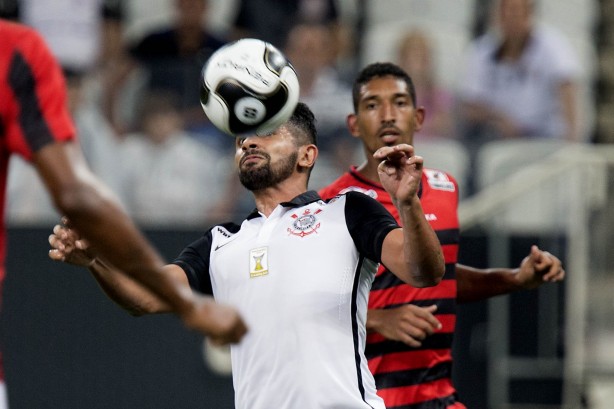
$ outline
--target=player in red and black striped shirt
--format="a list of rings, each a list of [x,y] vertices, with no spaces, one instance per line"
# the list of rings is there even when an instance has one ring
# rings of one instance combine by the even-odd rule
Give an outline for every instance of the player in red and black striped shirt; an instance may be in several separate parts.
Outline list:
[[[367,328],[371,331],[367,339],[366,354],[380,395],[389,409],[413,409],[466,408],[458,399],[451,377],[452,358],[451,351],[456,318],[456,303],[477,300],[521,289],[534,288],[545,282],[563,280],[564,273],[559,259],[533,246],[531,252],[518,269],[494,269],[482,270],[456,264],[459,240],[459,229],[457,212],[458,188],[455,179],[447,173],[425,168],[421,183],[420,198],[425,215],[435,231],[441,243],[446,265],[445,277],[437,287],[419,289],[403,284],[381,266],[370,292]],[[361,139],[367,158],[363,165],[355,167],[319,192],[324,199],[349,190],[360,191],[377,199],[398,218],[390,197],[378,182],[377,167],[379,163],[371,156],[378,148],[402,143],[413,144],[413,133],[419,131],[425,114],[424,109],[416,106],[416,97],[412,80],[401,68],[389,63],[375,63],[363,69],[354,83],[353,94],[355,113],[348,115],[348,125],[352,135]]]
[[[187,323],[202,332],[221,336],[221,340],[237,341],[245,331],[242,321],[232,309],[213,303],[212,299],[187,293],[175,282],[166,278],[161,258],[145,239],[108,191],[93,175],[86,164],[77,141],[74,127],[68,112],[65,84],[61,69],[40,35],[27,26],[0,19],[0,283],[4,277],[5,246],[6,234],[3,222],[8,161],[12,154],[19,154],[34,165],[59,211],[69,217],[73,226],[110,258],[122,264],[130,275],[169,302]],[[207,311],[212,307],[220,313],[230,313],[232,324],[223,330],[215,325],[228,323],[211,321],[214,311]],[[0,381],[0,409],[4,403],[2,396],[4,383]]]

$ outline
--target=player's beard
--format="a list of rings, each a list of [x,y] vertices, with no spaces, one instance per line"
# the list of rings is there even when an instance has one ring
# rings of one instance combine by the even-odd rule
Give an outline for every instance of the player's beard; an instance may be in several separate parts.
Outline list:
[[[258,167],[248,168],[247,169],[241,168],[239,172],[240,181],[245,188],[251,191],[255,191],[265,189],[277,185],[291,176],[295,169],[298,161],[298,152],[293,152],[287,157],[282,159],[277,163],[272,166],[269,154],[259,153],[266,158],[266,162],[262,165]]]

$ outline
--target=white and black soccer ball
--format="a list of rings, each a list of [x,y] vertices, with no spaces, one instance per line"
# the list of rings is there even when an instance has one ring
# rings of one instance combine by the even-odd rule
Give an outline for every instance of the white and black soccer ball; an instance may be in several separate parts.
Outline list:
[[[269,43],[258,39],[249,38],[236,41],[224,46],[213,53],[203,68],[200,100],[206,115],[217,128],[226,133],[234,136],[248,133],[265,134],[273,131],[290,118],[298,102],[300,89],[296,72],[283,53]]]

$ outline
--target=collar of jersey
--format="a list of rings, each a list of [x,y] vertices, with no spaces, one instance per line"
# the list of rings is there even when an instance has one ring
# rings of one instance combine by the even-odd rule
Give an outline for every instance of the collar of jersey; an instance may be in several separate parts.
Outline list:
[[[288,202],[281,202],[280,205],[286,207],[294,208],[301,207],[319,200],[322,200],[319,194],[315,190],[311,190],[303,193],[297,196]],[[256,208],[254,209],[247,218],[247,221],[257,217],[261,217],[261,215]]]

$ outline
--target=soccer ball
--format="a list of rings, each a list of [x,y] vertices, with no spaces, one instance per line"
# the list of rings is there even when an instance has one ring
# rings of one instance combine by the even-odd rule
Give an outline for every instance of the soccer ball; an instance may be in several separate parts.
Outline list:
[[[224,46],[212,54],[203,68],[200,100],[205,113],[211,122],[220,130],[233,136],[249,133],[262,134],[270,133],[290,118],[298,102],[300,89],[296,72],[283,53],[269,43],[256,39],[241,39]]]

